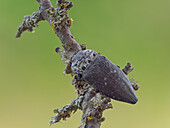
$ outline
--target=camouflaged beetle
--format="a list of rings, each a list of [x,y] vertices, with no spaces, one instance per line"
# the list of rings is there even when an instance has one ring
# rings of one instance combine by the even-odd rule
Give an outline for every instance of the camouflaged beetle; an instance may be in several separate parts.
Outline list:
[[[105,95],[111,98],[116,100],[125,102],[129,103],[134,104],[138,101],[138,99],[135,93],[130,81],[126,75],[117,65],[113,64],[110,60],[96,52],[88,49],[89,50],[79,51],[72,59],[71,69],[73,73],[77,74],[81,74],[83,80],[96,89],[103,95]]]

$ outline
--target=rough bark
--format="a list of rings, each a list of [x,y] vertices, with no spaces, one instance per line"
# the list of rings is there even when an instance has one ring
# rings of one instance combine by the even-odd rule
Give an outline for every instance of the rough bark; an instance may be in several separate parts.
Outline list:
[[[38,23],[43,20],[45,20],[49,22],[56,35],[58,36],[61,41],[63,47],[63,51],[58,47],[57,49],[56,47],[56,52],[60,53],[62,57],[62,59],[65,63],[66,64],[66,68],[64,73],[73,75],[70,68],[70,61],[73,56],[78,52],[86,49],[85,45],[81,45],[75,40],[70,31],[70,28],[72,24],[72,19],[68,17],[68,11],[72,6],[73,8],[73,4],[71,1],[59,0],[56,2],[58,6],[57,8],[54,8],[51,4],[50,0],[36,0],[39,4],[39,11],[37,12],[32,13],[31,15],[25,16],[24,20],[22,24],[19,28],[16,37],[19,38],[23,32],[27,30],[31,32],[33,32],[33,27],[38,27]],[[59,122],[61,119],[65,120],[65,119],[70,117],[71,113],[75,113],[78,109],[82,111],[83,113],[81,122],[80,127],[85,128],[99,128],[101,124],[102,121],[104,121],[104,117],[102,117],[103,111],[107,109],[112,108],[112,104],[110,103],[111,99],[96,92],[94,88],[93,88],[85,82],[81,80],[78,79],[76,75],[75,75],[73,79],[72,84],[74,84],[78,95],[78,98],[70,103],[69,105],[65,105],[64,107],[59,110],[60,109],[55,109],[54,112],[56,115],[52,117],[52,119],[51,124]],[[128,63],[123,70],[126,74],[127,74],[133,70],[129,64],[131,63]]]

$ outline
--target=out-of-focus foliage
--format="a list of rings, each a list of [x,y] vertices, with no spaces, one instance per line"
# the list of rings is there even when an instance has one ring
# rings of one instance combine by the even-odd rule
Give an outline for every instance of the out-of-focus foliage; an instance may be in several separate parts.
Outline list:
[[[141,87],[137,93],[139,101],[136,105],[131,105],[119,102],[113,100],[114,109],[105,111],[104,115],[107,120],[102,124],[102,128],[122,128],[126,127],[131,128],[169,128],[170,124],[169,120],[170,96],[169,90],[170,90],[169,82],[170,62],[170,35],[170,1],[166,0],[118,0],[105,0],[100,1],[90,0],[73,0],[74,6],[71,10],[69,15],[74,21],[71,29],[72,33],[78,42],[82,44],[86,44],[88,48],[93,49],[108,57],[114,63],[119,65],[122,69],[128,60],[136,69],[128,76],[133,77],[138,81]],[[19,26],[22,22],[24,15],[28,15],[38,10],[38,3],[34,0],[17,0],[13,1],[5,0],[0,3],[0,94],[0,128],[48,128],[50,119],[53,114],[53,109],[57,107],[61,108],[62,106],[71,102],[72,98],[76,98],[74,91],[74,86],[71,85],[71,76],[62,74],[64,67],[64,63],[60,61],[61,57],[54,52],[55,47],[62,45],[51,29],[50,25],[46,22],[41,22],[39,27],[34,34],[25,32],[20,39],[15,39],[15,35]],[[78,112],[65,122],[62,122],[52,126],[52,128],[58,127],[65,128],[74,128],[78,126],[80,122],[81,112]],[[53,5],[56,2],[52,1]]]

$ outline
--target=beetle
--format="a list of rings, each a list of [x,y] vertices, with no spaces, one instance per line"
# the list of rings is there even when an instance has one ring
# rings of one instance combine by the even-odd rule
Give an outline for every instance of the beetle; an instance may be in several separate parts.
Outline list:
[[[114,64],[106,57],[101,55],[93,50],[87,49],[88,50],[80,51],[72,58],[72,60],[71,69],[74,74],[78,74],[81,75],[82,79],[88,83],[90,85],[96,89],[103,95],[105,95],[113,99],[124,102],[132,104],[135,104],[138,100],[131,83],[129,79],[126,75],[118,66]]]

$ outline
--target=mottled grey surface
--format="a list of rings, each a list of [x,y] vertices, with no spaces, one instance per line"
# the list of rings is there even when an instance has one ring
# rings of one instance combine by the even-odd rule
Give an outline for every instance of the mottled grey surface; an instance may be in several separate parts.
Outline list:
[[[99,54],[96,52],[92,50],[88,49],[87,50],[81,51],[80,51],[72,58],[72,62],[71,69],[73,73],[78,74],[82,74],[85,69],[89,66],[92,61],[94,61],[94,60]]]

